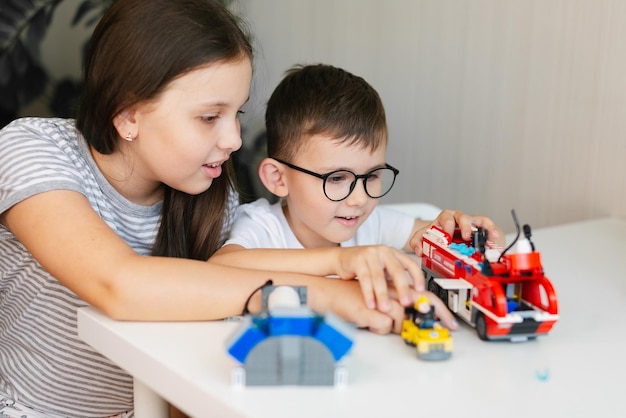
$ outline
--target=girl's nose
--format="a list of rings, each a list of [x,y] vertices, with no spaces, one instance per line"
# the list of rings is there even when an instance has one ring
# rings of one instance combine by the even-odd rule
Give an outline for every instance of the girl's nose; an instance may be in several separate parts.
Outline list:
[[[233,152],[237,150],[242,146],[241,131],[240,126],[238,121],[235,123],[231,124],[223,131],[219,141],[217,145],[220,149],[227,150],[230,152]]]

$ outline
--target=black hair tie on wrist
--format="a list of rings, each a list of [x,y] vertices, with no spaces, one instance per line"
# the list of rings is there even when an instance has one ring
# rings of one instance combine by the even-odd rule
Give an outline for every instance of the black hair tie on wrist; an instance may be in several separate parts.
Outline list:
[[[260,290],[267,286],[271,286],[274,282],[270,279],[268,279],[264,284],[258,287],[254,290],[251,293],[247,299],[245,303],[242,315],[246,315],[250,313],[248,306],[252,297]]]

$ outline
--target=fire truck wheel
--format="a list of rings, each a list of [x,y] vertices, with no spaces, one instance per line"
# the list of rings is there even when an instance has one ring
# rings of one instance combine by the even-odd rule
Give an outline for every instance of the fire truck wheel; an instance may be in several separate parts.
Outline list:
[[[486,321],[484,316],[483,313],[478,313],[476,319],[476,330],[478,335],[481,340],[487,341],[488,339],[487,334],[487,330]]]

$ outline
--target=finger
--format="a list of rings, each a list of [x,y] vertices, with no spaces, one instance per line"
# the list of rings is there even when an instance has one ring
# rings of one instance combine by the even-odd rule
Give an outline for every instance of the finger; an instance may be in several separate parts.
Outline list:
[[[388,275],[396,291],[398,300],[405,306],[410,305],[412,301],[410,297],[409,288],[410,290],[408,271],[407,269],[411,263],[417,266],[415,262],[409,259],[409,257],[396,250],[388,249],[388,254],[385,254],[384,264]],[[384,296],[389,300],[388,287],[386,281],[385,283]],[[413,269],[413,273],[415,273],[415,269]],[[419,275],[416,279],[419,280]]]
[[[399,297],[397,292],[395,291],[395,287],[392,282],[390,282],[388,288],[388,294],[391,300],[394,300],[399,301]],[[412,304],[416,301],[420,294],[422,294],[425,292],[421,291],[419,292],[412,288],[409,288],[409,295],[411,303]]]
[[[501,246],[505,245],[505,237],[503,231],[489,218],[483,217],[479,217],[481,225],[484,228],[488,231],[488,241]]]
[[[376,309],[376,302],[370,276],[367,270],[364,266],[363,258],[367,259],[366,252],[362,249],[366,247],[353,247],[349,248],[343,248],[338,253],[338,266],[337,273],[339,277],[349,282],[354,281],[358,284],[361,292],[364,304],[370,309]]]
[[[456,330],[458,328],[458,324],[455,318],[453,313],[449,311],[449,310],[442,300],[430,292],[425,292],[428,296],[431,303],[435,308],[435,315],[438,317],[440,322],[446,327],[452,330]]]
[[[409,247],[413,249],[414,253],[420,258],[423,252],[422,239],[424,234],[426,230],[426,228],[422,228],[414,233],[409,242]],[[431,227],[429,225],[427,228]]]
[[[459,227],[463,240],[467,241],[471,240],[471,235],[473,231],[474,223],[474,217],[471,216],[457,210],[454,214],[455,223]]]
[[[371,251],[371,256],[367,258],[366,266],[368,270],[367,272],[373,291],[375,300],[376,308],[383,312],[387,312],[390,307],[390,302],[388,292],[387,280],[385,271],[389,272],[389,267],[390,261],[384,256],[381,257],[380,253],[380,249],[373,249]]]
[[[420,292],[425,290],[425,279],[420,265],[411,257],[405,254],[399,253],[398,258],[401,263],[402,267],[405,271],[405,277],[407,273],[412,280],[412,286],[416,291]],[[401,302],[406,306],[412,303],[413,299],[409,296],[408,303]]]
[[[448,233],[452,235],[454,231],[456,225],[455,212],[450,210],[443,210],[438,216],[433,223],[443,229]]]
[[[371,331],[377,334],[383,335],[388,334],[394,329],[394,322],[392,318],[388,315],[384,313],[374,310],[368,310],[363,313],[363,319],[366,323],[366,327]]]
[[[471,224],[475,227],[481,227],[488,232],[488,241],[493,243],[497,245],[504,245],[504,235],[500,228],[489,218],[484,216],[472,216],[471,219]]]
[[[355,325],[359,328],[366,328],[378,334],[388,334],[393,329],[393,321],[390,316],[374,309],[367,309],[362,301],[358,282],[354,280],[350,280],[346,281],[333,279],[328,279],[327,285],[329,290],[327,298],[329,303],[328,310],[333,312],[341,318]]]
[[[369,309],[375,309],[377,306],[371,279],[369,273],[366,269],[359,269],[362,271],[358,271],[356,276],[360,286],[364,301],[366,305]]]
[[[411,243],[411,247],[413,248],[415,254],[419,257],[421,257],[423,253],[422,237],[420,235],[419,239],[414,242]]]
[[[392,301],[390,310],[387,314],[392,320],[392,332],[396,334],[400,334],[402,330],[402,324],[405,317],[405,312],[404,307],[395,301]]]
[[[403,266],[413,281],[413,288],[419,292],[426,290],[426,279],[424,279],[424,274],[420,265],[413,259],[411,257],[405,256],[407,261]],[[411,303],[413,299],[409,297],[409,302],[407,305]]]
[[[506,238],[504,233],[499,227],[495,227],[495,229],[489,233],[489,237],[488,241],[496,245],[494,246],[504,247],[506,243]]]

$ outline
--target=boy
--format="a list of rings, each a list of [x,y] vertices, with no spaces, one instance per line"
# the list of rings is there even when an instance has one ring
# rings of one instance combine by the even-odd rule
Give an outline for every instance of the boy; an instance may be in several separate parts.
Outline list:
[[[367,306],[388,313],[398,320],[400,305],[409,306],[418,298],[410,291],[405,271],[411,276],[416,291],[424,294],[424,280],[419,265],[403,251],[421,254],[421,236],[431,223],[414,219],[407,215],[376,207],[379,199],[391,190],[399,171],[386,163],[387,129],[384,108],[377,92],[362,78],[327,64],[292,68],[272,94],[267,106],[266,119],[268,155],[259,166],[259,178],[270,192],[281,198],[281,202],[271,205],[264,199],[240,207],[229,239],[210,261],[255,268],[328,275],[335,274],[342,278],[358,277]],[[488,229],[490,236],[496,238],[503,235],[490,219],[483,217],[471,217],[460,212],[443,211],[434,222],[451,232],[457,224],[468,239],[472,226],[482,226]],[[445,326],[456,328],[454,320],[441,301],[429,294]],[[259,248],[299,248],[307,251],[272,251]],[[399,332],[401,321],[395,320],[395,331]],[[258,250],[241,252],[245,248]]]

